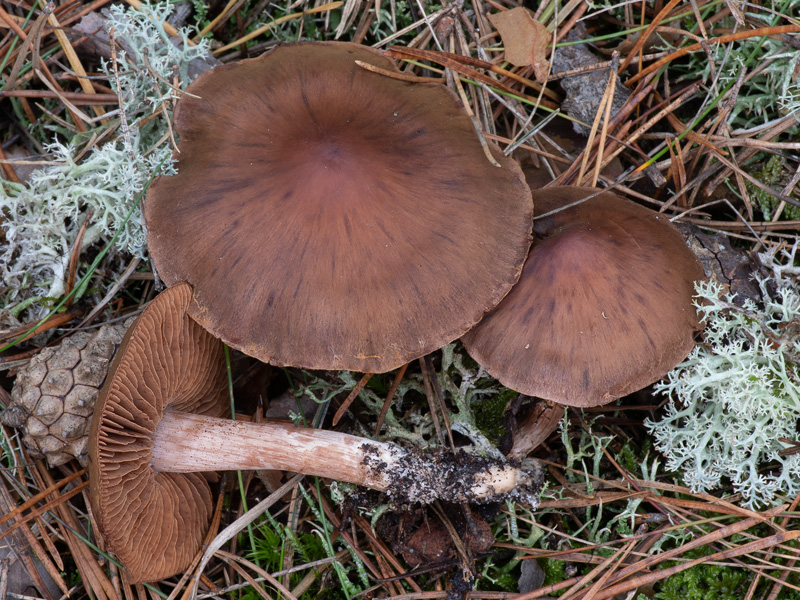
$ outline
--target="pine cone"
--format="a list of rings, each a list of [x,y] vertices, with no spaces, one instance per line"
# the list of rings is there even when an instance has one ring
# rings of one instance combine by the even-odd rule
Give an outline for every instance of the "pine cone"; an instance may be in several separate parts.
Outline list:
[[[34,458],[46,457],[51,466],[57,466],[76,458],[83,466],[87,465],[88,435],[92,413],[100,388],[105,380],[110,362],[127,328],[128,322],[114,325],[104,325],[99,330],[78,332],[63,340],[60,345],[44,349],[18,372],[11,396],[13,402],[0,416],[0,421],[9,426],[24,429],[23,441]]]

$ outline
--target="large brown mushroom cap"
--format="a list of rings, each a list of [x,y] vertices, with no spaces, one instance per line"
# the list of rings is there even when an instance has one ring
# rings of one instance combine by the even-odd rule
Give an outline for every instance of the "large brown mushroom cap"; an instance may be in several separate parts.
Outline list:
[[[518,284],[492,313],[462,339],[468,351],[487,371],[513,390],[573,406],[592,406],[606,403],[655,382],[685,357],[694,345],[694,334],[701,328],[693,305],[694,281],[704,278],[702,267],[679,233],[666,217],[606,191],[598,196],[534,222],[535,241]],[[542,214],[588,197],[599,190],[565,186],[534,190],[534,201]]]
[[[99,396],[91,428],[89,447],[90,477],[90,498],[94,514],[108,549],[116,554],[125,567],[128,582],[156,581],[180,572],[192,562],[209,527],[212,505],[210,489],[204,475],[155,472],[149,463],[155,430],[165,409],[220,416],[227,412],[226,376],[221,344],[185,314],[192,295],[190,286],[181,284],[164,291],[147,307],[126,334],[112,364],[107,381]]]
[[[151,188],[145,204],[149,249],[160,276],[168,285],[187,280],[195,289],[190,314],[213,334],[246,353],[273,364],[377,372],[387,371],[432,351],[462,335],[503,298],[519,276],[529,245],[532,208],[530,193],[518,166],[492,145],[492,152],[503,167],[492,166],[484,155],[471,122],[452,93],[441,85],[403,82],[356,66],[356,59],[389,70],[396,70],[393,62],[374,49],[347,43],[282,45],[265,56],[215,68],[198,79],[179,103],[175,126],[181,138],[177,177],[160,177]]]

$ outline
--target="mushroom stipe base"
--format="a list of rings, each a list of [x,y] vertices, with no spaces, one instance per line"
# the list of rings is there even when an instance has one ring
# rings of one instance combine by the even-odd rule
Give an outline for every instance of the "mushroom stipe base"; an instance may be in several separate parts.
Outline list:
[[[391,450],[394,462],[387,464],[372,455],[370,444],[364,444],[365,457],[364,462],[371,470],[387,472],[391,480],[383,491],[396,502],[428,504],[438,499],[448,502],[481,504],[511,499],[527,503],[534,507],[538,505],[538,495],[544,483],[544,474],[540,463],[533,459],[526,459],[520,462],[492,459],[458,451],[454,453],[444,450],[410,452],[394,446]]]

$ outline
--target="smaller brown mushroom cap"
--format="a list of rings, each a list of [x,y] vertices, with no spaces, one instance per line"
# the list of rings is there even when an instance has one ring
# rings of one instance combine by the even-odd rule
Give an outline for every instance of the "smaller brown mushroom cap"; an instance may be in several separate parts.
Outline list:
[[[702,267],[679,233],[666,217],[607,191],[534,222],[535,241],[518,284],[493,312],[463,338],[466,349],[487,371],[507,386],[522,393],[573,406],[598,406],[657,381],[689,353],[700,325],[692,302],[695,281],[705,278]],[[540,214],[576,203],[599,191],[595,189],[564,186],[533,191],[534,201]]]

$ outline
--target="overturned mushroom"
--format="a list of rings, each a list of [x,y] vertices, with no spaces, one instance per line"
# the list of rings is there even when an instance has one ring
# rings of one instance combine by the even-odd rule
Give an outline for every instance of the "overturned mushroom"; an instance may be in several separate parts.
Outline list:
[[[130,583],[163,579],[185,569],[196,554],[210,522],[211,494],[204,472],[229,469],[281,469],[337,479],[384,491],[399,502],[430,502],[438,498],[451,501],[489,501],[509,497],[532,501],[542,482],[533,463],[527,471],[506,462],[466,455],[417,454],[390,443],[378,442],[336,432],[264,423],[245,423],[223,418],[229,408],[222,344],[186,315],[192,294],[189,284],[174,285],[155,299],[129,329],[114,360],[92,421],[89,452],[92,508],[108,548],[120,558]]]
[[[538,212],[544,215],[557,208],[561,210],[534,222],[535,241],[518,284],[493,312],[462,339],[468,352],[492,375],[515,391],[573,406],[593,406],[607,403],[658,380],[690,353],[700,324],[692,302],[695,281],[704,278],[703,269],[677,229],[662,215],[606,191],[581,203],[599,190],[565,186],[540,189],[533,193]]]
[[[396,65],[379,51],[351,43],[285,44],[258,58],[220,66],[196,79],[179,103],[174,123],[181,138],[177,176],[160,178],[151,186],[145,206],[149,250],[159,274],[168,285],[187,280],[195,292],[189,312],[201,325],[233,347],[270,364],[383,373],[433,351],[461,336],[503,298],[518,278],[530,244],[532,200],[519,166],[490,143],[498,168],[487,160],[468,116],[450,91],[442,85],[402,81],[358,67],[356,60],[395,73]]]

